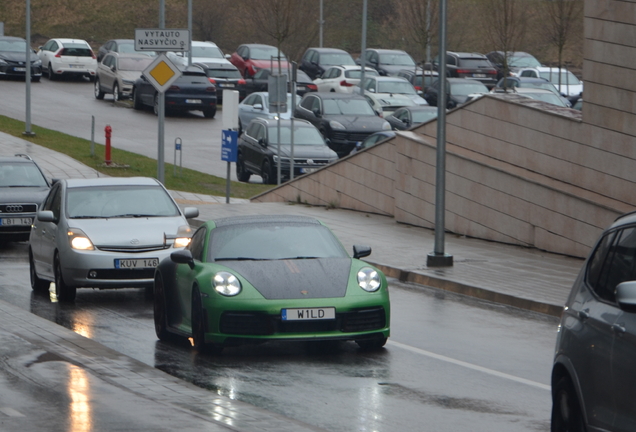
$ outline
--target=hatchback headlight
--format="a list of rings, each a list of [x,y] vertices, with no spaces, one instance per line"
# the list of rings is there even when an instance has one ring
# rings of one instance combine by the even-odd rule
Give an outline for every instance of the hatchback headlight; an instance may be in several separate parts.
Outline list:
[[[346,129],[344,125],[341,124],[341,123],[334,120],[333,120],[329,122],[330,127],[335,130],[344,130]]]
[[[377,271],[369,267],[364,267],[358,271],[357,276],[359,287],[368,292],[375,292],[380,288],[381,284],[380,276]]]
[[[234,296],[240,293],[241,289],[241,285],[239,280],[232,274],[228,272],[219,272],[214,275],[212,280],[214,288],[217,292],[225,296]]]
[[[382,127],[382,130],[391,130],[391,126],[390,123],[389,123],[385,121]]]
[[[69,228],[67,234],[71,248],[77,250],[95,250],[94,245],[85,233],[80,229],[73,228]]]
[[[32,66],[38,67],[42,65],[42,63],[40,59],[38,59],[32,62]]]
[[[183,225],[178,228],[176,237],[173,244],[173,248],[181,248],[185,247],[189,245],[191,241],[192,229],[187,225]]]

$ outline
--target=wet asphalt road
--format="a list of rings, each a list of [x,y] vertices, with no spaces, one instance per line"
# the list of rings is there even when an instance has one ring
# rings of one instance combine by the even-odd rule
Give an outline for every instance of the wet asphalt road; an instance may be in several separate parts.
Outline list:
[[[27,244],[0,246],[0,298],[150,365],[223,396],[245,402],[331,431],[395,431],[399,430],[462,431],[549,431],[550,396],[548,383],[557,321],[553,318],[449,294],[441,291],[391,282],[392,318],[392,336],[384,351],[373,353],[361,353],[354,343],[342,343],[335,349],[321,345],[297,343],[275,343],[226,349],[220,357],[196,355],[187,344],[167,344],[156,340],[152,318],[152,300],[143,290],[133,289],[110,291],[79,289],[76,304],[56,304],[47,296],[32,294],[28,280]],[[68,372],[51,370],[61,381],[73,379]]]

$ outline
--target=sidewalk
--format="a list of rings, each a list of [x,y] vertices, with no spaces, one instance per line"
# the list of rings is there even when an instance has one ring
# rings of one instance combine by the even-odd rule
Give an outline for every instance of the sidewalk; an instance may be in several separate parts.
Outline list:
[[[226,205],[225,198],[171,191],[180,206],[199,207],[200,215],[195,224],[214,218],[252,214],[288,214],[312,216],[321,220],[333,230],[350,253],[354,244],[371,246],[373,251],[368,261],[382,269],[390,277],[405,281],[439,288],[551,315],[559,315],[574,280],[582,264],[582,260],[529,249],[447,234],[445,238],[445,252],[454,256],[454,265],[449,268],[426,268],[426,255],[434,250],[434,231],[396,223],[392,218],[344,210],[283,203],[251,203],[247,200],[233,199]],[[0,337],[4,334],[19,338],[80,367],[109,384],[126,389],[136,397],[157,402],[179,410],[185,410],[218,426],[207,430],[229,430],[254,431],[258,430],[301,431],[318,429],[236,401],[220,397],[181,381],[149,366],[138,362],[64,328],[0,301],[0,313],[4,318],[0,326]],[[66,156],[0,132],[0,157],[22,152],[33,157],[49,177],[59,178],[82,177],[96,177],[100,174]]]

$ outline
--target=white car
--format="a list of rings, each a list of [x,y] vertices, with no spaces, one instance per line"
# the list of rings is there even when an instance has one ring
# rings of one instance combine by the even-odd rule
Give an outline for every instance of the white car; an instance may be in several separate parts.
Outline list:
[[[583,82],[578,79],[573,73],[564,68],[548,67],[521,68],[518,72],[518,77],[532,77],[545,79],[551,82],[559,91],[563,95],[572,102],[581,97],[583,90]]]
[[[279,115],[275,112],[270,112],[269,105],[269,92],[254,92],[247,96],[239,105],[239,136],[244,131],[247,126],[253,119],[258,118],[275,119]],[[290,119],[292,110],[291,101],[291,93],[287,93],[286,111],[280,114],[281,119]],[[296,94],[296,107],[302,98]]]
[[[322,92],[352,93],[355,87],[359,84],[362,68],[356,64],[351,66],[334,66],[327,69],[325,71],[320,77],[315,79],[314,83],[317,87],[317,91]],[[366,67],[365,70],[365,76],[379,76],[377,71],[374,69]]]
[[[192,64],[197,63],[225,63],[230,64],[227,58],[216,44],[212,42],[192,41],[191,43],[192,59]],[[170,52],[166,53],[169,59],[174,62],[183,66],[188,66],[188,51],[183,52]]]
[[[424,106],[429,104],[425,99],[418,95],[413,85],[404,78],[393,76],[380,76],[365,78],[364,86],[365,95],[376,111],[378,102],[382,106],[381,115],[387,116],[391,114],[400,107],[417,105]]]
[[[85,40],[77,39],[51,39],[43,46],[39,47],[37,54],[42,63],[43,73],[47,75],[50,80],[53,80],[64,75],[88,77],[92,81],[96,77],[97,62],[96,57],[91,47]]]

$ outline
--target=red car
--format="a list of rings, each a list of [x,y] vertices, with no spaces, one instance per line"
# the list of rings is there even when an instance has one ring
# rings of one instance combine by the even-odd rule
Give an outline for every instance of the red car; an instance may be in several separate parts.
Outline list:
[[[271,69],[273,64],[278,64],[279,51],[276,47],[268,45],[256,44],[242,44],[231,56],[230,61],[241,73],[244,78],[252,77],[257,71],[264,68]],[[285,56],[281,51],[280,55],[281,65],[281,69],[285,70],[290,66]]]

